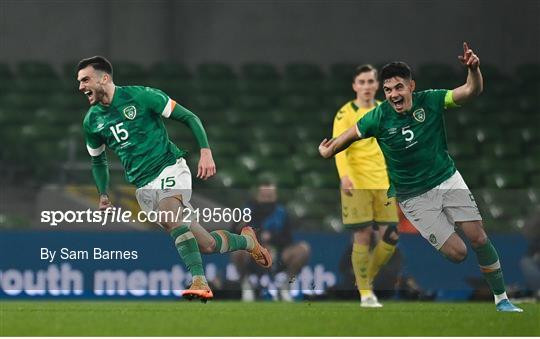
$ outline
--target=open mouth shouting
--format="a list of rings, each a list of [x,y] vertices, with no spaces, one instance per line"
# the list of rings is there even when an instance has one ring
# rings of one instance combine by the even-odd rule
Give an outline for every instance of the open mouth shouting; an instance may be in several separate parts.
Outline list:
[[[398,97],[390,99],[396,111],[401,112],[404,110],[404,98],[401,96]]]
[[[87,97],[91,104],[92,101],[93,103],[94,97],[94,92],[91,90],[86,90],[88,91],[84,91],[84,93]]]

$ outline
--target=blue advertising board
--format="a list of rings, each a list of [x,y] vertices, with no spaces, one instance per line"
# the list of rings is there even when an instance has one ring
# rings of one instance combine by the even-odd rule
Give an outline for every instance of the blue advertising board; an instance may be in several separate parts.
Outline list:
[[[190,276],[183,265],[169,236],[163,232],[58,232],[10,231],[0,233],[0,298],[171,298],[178,297],[190,281]],[[467,282],[470,277],[481,277],[473,253],[469,253],[467,260],[459,265],[448,262],[418,235],[403,234],[399,246],[403,258],[401,270],[414,277],[423,288],[436,291],[440,299],[462,299],[470,295],[472,288]],[[310,261],[290,284],[293,294],[324,294],[328,289],[337,287],[344,278],[339,270],[339,264],[350,244],[350,235],[346,233],[303,232],[295,234],[295,238],[307,241],[312,248]],[[526,241],[521,235],[496,235],[491,237],[501,256],[506,282],[512,284],[524,284],[518,263],[526,249]],[[209,280],[233,281],[238,280],[238,274],[228,255],[213,254],[203,256],[206,272]],[[259,277],[259,286],[275,290],[277,274],[266,274]]]

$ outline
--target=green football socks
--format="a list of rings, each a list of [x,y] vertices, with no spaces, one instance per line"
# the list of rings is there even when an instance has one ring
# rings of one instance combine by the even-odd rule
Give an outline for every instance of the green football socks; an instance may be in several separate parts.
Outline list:
[[[210,235],[215,239],[216,243],[214,253],[223,253],[235,251],[240,250],[250,250],[254,248],[254,243],[252,238],[248,236],[235,234],[225,230],[210,231]]]
[[[181,258],[184,262],[192,276],[200,276],[204,277],[204,272],[201,255],[199,249],[198,244],[193,234],[190,230],[188,226],[183,226],[173,229],[170,233],[171,237],[174,239],[176,247]]]
[[[476,253],[480,269],[491,288],[494,295],[500,295],[505,293],[505,286],[501,267],[496,249],[494,248],[489,239],[485,244],[477,248],[473,248]]]

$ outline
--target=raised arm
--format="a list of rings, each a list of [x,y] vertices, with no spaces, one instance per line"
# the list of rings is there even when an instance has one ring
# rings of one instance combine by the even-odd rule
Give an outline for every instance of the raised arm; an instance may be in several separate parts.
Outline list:
[[[468,74],[465,84],[452,90],[452,100],[458,105],[464,104],[480,94],[483,89],[483,80],[480,68],[480,61],[477,55],[469,48],[467,43],[463,42],[463,55],[458,56],[458,58],[464,66],[468,67]]]
[[[319,146],[319,152],[323,158],[331,158],[336,154],[344,150],[348,147],[354,142],[361,139],[358,130],[357,125],[355,124],[337,137],[329,140],[324,139]]]

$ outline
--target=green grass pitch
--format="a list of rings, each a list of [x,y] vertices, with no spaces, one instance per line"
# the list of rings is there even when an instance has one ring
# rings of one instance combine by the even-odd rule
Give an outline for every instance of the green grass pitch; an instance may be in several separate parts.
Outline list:
[[[0,305],[0,336],[7,336],[507,336],[540,336],[540,304],[521,304],[526,312],[520,314],[496,313],[493,303],[442,303],[386,302],[383,309],[361,309],[358,302],[301,302],[297,303],[265,302],[249,303],[222,301],[215,301],[207,303],[180,301],[151,302],[121,301],[98,302],[88,301],[32,301],[2,301]]]

